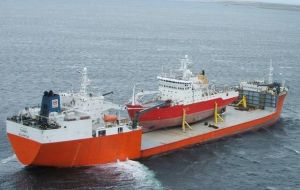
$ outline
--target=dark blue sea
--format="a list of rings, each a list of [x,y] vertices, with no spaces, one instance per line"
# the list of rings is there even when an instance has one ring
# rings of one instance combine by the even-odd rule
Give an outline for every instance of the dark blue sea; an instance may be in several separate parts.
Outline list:
[[[300,7],[273,4],[171,0],[44,0],[0,0],[0,189],[167,189],[182,190],[186,189],[221,190],[293,190],[300,188],[300,78]],[[280,120],[273,127],[238,135],[205,144],[194,146],[144,160],[123,162],[112,164],[70,169],[25,167],[18,162],[7,139],[5,121],[7,117],[26,106],[39,104],[44,90],[64,91],[79,90],[79,71],[84,67],[88,68],[89,77],[92,81],[91,91],[107,92],[114,91],[113,99],[115,103],[122,104],[128,102],[134,83],[140,89],[156,90],[156,77],[163,67],[165,70],[178,68],[178,60],[187,53],[193,61],[193,70],[198,72],[205,69],[210,81],[218,85],[228,84],[235,85],[242,80],[267,78],[269,63],[271,59],[274,67],[274,79],[280,81],[284,79],[289,87],[289,91]]]

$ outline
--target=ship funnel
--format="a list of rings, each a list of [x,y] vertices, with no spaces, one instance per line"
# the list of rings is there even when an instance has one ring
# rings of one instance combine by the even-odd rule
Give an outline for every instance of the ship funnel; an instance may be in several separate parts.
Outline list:
[[[49,113],[54,112],[61,112],[60,100],[60,96],[58,94],[54,94],[52,90],[48,91],[50,92],[46,91],[45,90],[42,100],[40,114],[43,118],[41,119],[44,120],[49,116]]]

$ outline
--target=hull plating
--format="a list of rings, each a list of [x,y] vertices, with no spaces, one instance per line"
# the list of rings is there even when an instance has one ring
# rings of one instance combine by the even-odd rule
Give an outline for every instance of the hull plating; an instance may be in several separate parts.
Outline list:
[[[25,165],[51,166],[62,167],[69,167],[93,165],[109,163],[119,161],[117,160],[123,161],[127,159],[136,159],[140,157],[141,136],[142,134],[141,130],[137,130],[130,132],[117,134],[117,135],[104,136],[78,140],[43,144],[18,136],[8,133],[8,137],[19,160]]]
[[[198,135],[180,140],[146,149],[141,149],[142,131],[140,130],[99,137],[70,141],[51,143],[46,143],[42,144],[29,139],[8,133],[8,137],[19,160],[25,165],[51,166],[60,167],[69,167],[84,166],[100,164],[111,163],[120,160],[144,158],[170,151],[195,144],[202,143],[224,137],[262,127],[270,126],[274,124],[280,117],[285,96],[285,93],[279,97],[277,107],[275,111],[266,116],[262,117],[246,122],[242,122],[235,125],[230,125],[223,128],[214,130],[210,132],[198,134]]]
[[[166,119],[147,121],[141,121],[140,120],[139,125],[143,126],[143,132],[148,132],[164,128],[169,127],[182,125],[182,117],[178,117],[176,118]],[[190,124],[192,124],[205,119],[213,115],[214,114],[214,110],[208,110],[206,111],[189,114],[186,115],[186,121]],[[220,108],[219,107],[219,111],[224,108],[224,107]]]
[[[225,107],[235,101],[237,97],[224,100],[220,98],[203,102],[196,103],[187,105],[178,105],[162,108],[156,109],[143,114],[139,119],[139,124],[144,127],[142,128],[144,132],[151,131],[161,128],[166,127],[171,127],[181,125],[183,112],[184,108],[186,111],[187,122],[192,123],[202,120],[213,115],[213,110],[216,102],[218,104],[219,110]],[[136,112],[144,109],[144,107],[140,105],[127,105],[128,112],[131,119],[133,119]]]

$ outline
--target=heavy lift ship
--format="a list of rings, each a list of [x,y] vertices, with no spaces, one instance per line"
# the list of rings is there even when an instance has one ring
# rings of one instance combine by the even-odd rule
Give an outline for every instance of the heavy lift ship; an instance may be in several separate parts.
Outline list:
[[[82,83],[82,92],[74,94],[55,94],[49,91],[44,94],[41,107],[35,108],[27,108],[15,116],[9,117],[6,122],[8,138],[17,157],[24,165],[63,167],[85,166],[109,163],[131,159],[145,158],[196,144],[201,143],[263,127],[272,126],[280,117],[285,97],[288,90],[283,83],[272,82],[271,69],[269,81],[241,82],[237,90],[240,94],[236,105],[227,106],[226,113],[221,113],[217,101],[212,107],[214,116],[191,125],[186,121],[186,109],[181,110],[182,118],[181,127],[166,128],[145,133],[144,134],[138,124],[140,116],[155,109],[162,109],[172,102],[166,101],[136,113],[131,124],[119,118],[111,117],[105,117],[105,110],[116,106],[111,103],[105,101],[103,96],[94,97],[85,92],[86,81]],[[98,104],[93,101],[97,99]]]

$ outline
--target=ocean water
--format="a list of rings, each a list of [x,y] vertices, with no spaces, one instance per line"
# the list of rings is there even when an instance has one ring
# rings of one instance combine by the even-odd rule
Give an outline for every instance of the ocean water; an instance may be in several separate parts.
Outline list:
[[[299,77],[300,67],[300,7],[291,6],[245,3],[157,0],[113,0],[109,1],[89,0],[30,0],[26,1],[10,0],[1,0],[0,5],[0,162],[0,189],[179,189],[248,189],[267,190],[300,189],[300,120],[299,107],[300,81]],[[210,81],[218,85],[228,84],[235,85],[241,80],[260,79],[265,78],[271,59],[274,67],[274,79],[285,80],[290,89],[280,121],[273,127],[235,136],[206,144],[194,146],[144,160],[123,162],[101,166],[68,169],[27,167],[22,166],[17,160],[6,137],[5,122],[6,117],[16,112],[23,107],[40,103],[43,90],[66,91],[79,89],[79,70],[86,66],[92,83],[91,91],[107,92],[114,91],[113,101],[122,105],[129,100],[134,83],[140,89],[156,90],[156,75],[163,70],[175,69],[179,65],[178,59],[187,54],[194,62],[193,68],[195,72],[205,69]]]

